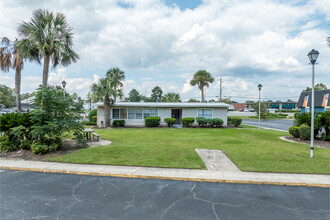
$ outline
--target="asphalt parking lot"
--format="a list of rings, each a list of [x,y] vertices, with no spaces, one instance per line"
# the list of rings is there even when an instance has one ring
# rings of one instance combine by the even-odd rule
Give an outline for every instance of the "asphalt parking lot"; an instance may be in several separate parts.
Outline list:
[[[265,185],[216,183],[147,179],[139,179],[77,175],[5,170],[0,170],[1,192],[0,219],[134,219],[329,219],[330,215],[329,206],[329,188]]]
[[[288,131],[289,127],[293,126],[293,120],[287,119],[262,119],[260,125],[261,123],[261,127],[273,129],[283,130],[284,131]],[[242,124],[257,126],[259,126],[259,122],[258,120],[248,119],[242,119]]]

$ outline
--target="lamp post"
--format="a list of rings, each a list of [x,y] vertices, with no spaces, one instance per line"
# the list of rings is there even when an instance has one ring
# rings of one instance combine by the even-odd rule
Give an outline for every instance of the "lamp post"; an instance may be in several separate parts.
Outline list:
[[[260,83],[259,83],[257,87],[258,87],[259,93],[259,130],[261,128],[260,115],[260,110],[261,106],[260,101],[261,103],[260,94],[262,86]]]
[[[63,81],[61,82],[64,92],[64,98],[65,96],[65,90],[66,82],[63,78]]]
[[[319,53],[317,50],[312,49],[307,55],[312,65],[312,84],[311,109],[311,150],[310,155],[311,159],[313,157],[314,143],[314,65],[318,57]]]

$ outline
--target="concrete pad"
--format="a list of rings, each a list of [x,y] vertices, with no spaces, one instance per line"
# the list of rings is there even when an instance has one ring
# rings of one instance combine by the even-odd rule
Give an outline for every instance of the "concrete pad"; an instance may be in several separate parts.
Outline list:
[[[258,173],[240,172],[235,172],[223,171],[224,179],[225,180],[230,180],[247,181],[261,181],[261,179]]]
[[[223,171],[232,171],[237,172],[241,170],[226,156],[223,152],[219,150],[199,149],[195,149],[203,161],[208,170]]]
[[[224,171],[218,171],[200,170],[191,170],[190,172],[189,179],[207,179],[216,180],[220,180],[224,179],[223,172]]]
[[[159,176],[164,177],[181,178],[189,178],[190,170],[188,169],[173,169],[167,168],[169,169],[161,169],[160,172]]]
[[[139,168],[135,173],[134,171],[133,175],[153,176],[159,176],[161,172],[161,168],[144,167],[143,167]]]
[[[296,175],[298,179],[299,180],[305,183],[314,183],[329,184],[330,186],[330,175],[322,175],[306,174],[296,174]]]
[[[112,142],[108,140],[101,139],[98,141],[88,142],[87,145],[88,143],[89,147],[94,147],[101,146],[110,145]]]
[[[264,182],[284,182],[282,183],[289,182],[300,182],[296,175],[294,174],[290,174],[272,173],[259,173],[260,179]]]

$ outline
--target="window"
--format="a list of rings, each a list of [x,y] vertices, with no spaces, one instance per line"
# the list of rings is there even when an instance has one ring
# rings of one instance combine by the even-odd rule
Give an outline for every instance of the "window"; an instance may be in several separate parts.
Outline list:
[[[144,109],[143,114],[144,112],[144,118],[148,117],[157,116],[158,116],[158,109]]]
[[[142,119],[142,109],[136,109],[136,119]]]
[[[112,113],[113,119],[119,119],[119,109],[113,109],[113,115]]]
[[[142,119],[142,109],[128,109],[128,119]]]
[[[198,109],[198,117],[202,117],[211,119],[212,117],[212,109]]]
[[[120,119],[127,119],[127,109],[120,109]]]

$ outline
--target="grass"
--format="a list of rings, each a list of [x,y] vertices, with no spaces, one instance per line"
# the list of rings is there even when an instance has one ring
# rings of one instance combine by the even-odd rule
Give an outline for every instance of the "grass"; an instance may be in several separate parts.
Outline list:
[[[101,129],[96,131],[101,137],[113,141],[111,145],[78,150],[72,153],[46,159],[50,161],[94,164],[123,165],[180,168],[207,169],[199,157],[195,150],[196,148],[209,149],[217,149],[225,151],[227,156],[243,171],[282,172],[330,174],[330,151],[326,149],[315,148],[315,158],[309,158],[309,146],[303,144],[287,142],[279,139],[279,136],[287,135],[289,133],[271,130],[248,128],[243,129],[229,128],[221,128],[217,129],[201,128],[184,129],[158,128],[153,129],[141,128],[129,128],[125,129]]]

